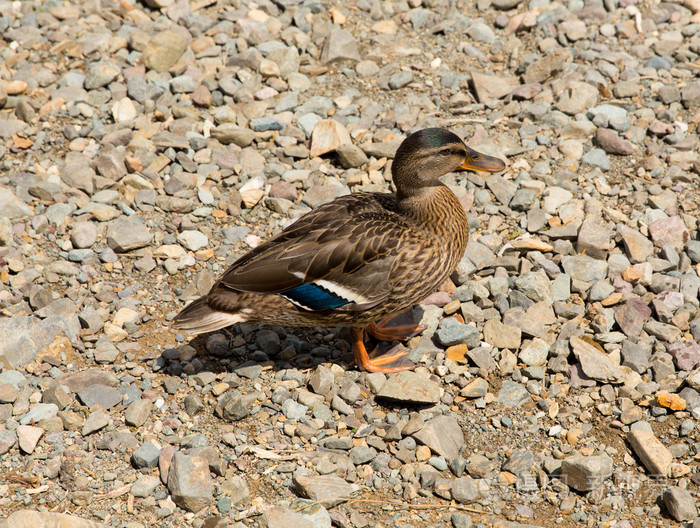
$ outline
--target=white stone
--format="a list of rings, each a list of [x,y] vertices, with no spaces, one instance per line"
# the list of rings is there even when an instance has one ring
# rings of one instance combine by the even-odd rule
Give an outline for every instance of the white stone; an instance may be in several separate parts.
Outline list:
[[[178,242],[190,251],[196,251],[205,247],[208,245],[209,241],[207,236],[200,232],[195,230],[188,230],[179,234],[177,238]]]
[[[125,97],[115,103],[112,107],[112,114],[115,122],[119,123],[131,121],[137,117],[137,113],[135,105],[130,99]]]
[[[573,198],[573,194],[569,191],[560,187],[554,186],[548,189],[545,196],[543,206],[544,211],[548,214],[554,215],[560,206],[568,202]]]

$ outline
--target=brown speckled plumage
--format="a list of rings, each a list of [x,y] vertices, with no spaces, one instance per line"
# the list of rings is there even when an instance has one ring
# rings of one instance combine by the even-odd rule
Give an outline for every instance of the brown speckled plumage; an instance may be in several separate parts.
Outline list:
[[[504,164],[496,158],[481,155],[468,148],[456,135],[441,129],[425,129],[411,135],[399,147],[394,160],[392,174],[398,193],[356,193],[341,197],[312,211],[274,237],[243,256],[227,270],[206,295],[195,301],[180,312],[173,322],[174,327],[196,333],[206,332],[237,323],[264,323],[291,326],[349,325],[359,327],[410,307],[436,290],[453,271],[464,252],[468,237],[467,217],[459,200],[438,178],[449,172],[461,169],[502,170]],[[321,293],[346,304],[324,309],[310,309],[297,294],[304,285],[322,289]]]

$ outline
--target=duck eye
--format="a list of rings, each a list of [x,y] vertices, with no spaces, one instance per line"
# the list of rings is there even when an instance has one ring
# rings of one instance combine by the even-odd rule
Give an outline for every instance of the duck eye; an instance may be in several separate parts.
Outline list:
[[[444,149],[439,151],[442,156],[448,156],[452,154],[452,151],[449,149]]]

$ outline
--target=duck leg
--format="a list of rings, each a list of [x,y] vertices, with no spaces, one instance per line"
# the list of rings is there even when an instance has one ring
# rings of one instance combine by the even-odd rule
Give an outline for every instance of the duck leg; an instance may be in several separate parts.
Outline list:
[[[401,312],[386,317],[377,322],[370,323],[366,329],[367,334],[381,341],[392,341],[394,340],[405,341],[425,330],[425,327],[414,323],[412,309],[408,309]]]
[[[353,327],[353,348],[355,355],[355,362],[360,369],[371,372],[393,373],[412,369],[416,366],[407,357],[409,350],[404,347],[398,348],[400,349],[383,354],[370,357],[365,346],[365,331]]]

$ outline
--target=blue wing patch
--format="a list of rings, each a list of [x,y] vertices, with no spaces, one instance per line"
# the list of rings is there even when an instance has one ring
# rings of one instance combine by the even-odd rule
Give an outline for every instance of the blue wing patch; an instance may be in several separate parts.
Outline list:
[[[318,285],[313,283],[307,283],[279,294],[291,302],[303,308],[310,310],[323,310],[336,308],[352,302],[335,293],[330,292]]]

